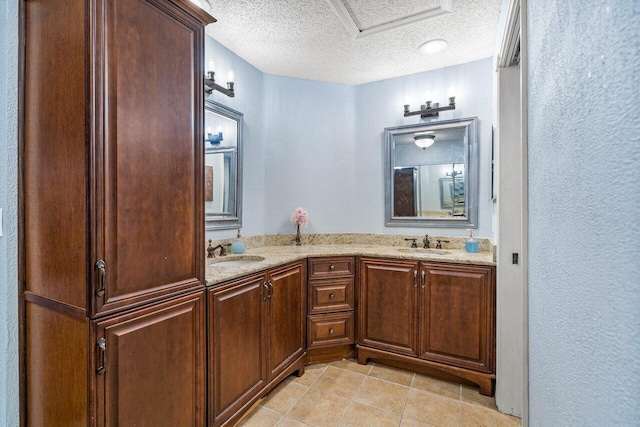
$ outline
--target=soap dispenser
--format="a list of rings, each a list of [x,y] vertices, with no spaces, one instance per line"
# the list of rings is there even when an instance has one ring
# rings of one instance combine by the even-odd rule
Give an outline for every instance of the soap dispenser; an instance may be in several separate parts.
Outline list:
[[[244,240],[241,236],[240,229],[238,229],[237,236],[237,237],[232,243],[232,250],[233,254],[243,254],[245,251],[245,244]]]
[[[470,234],[469,239],[466,240],[465,244],[465,248],[467,252],[474,253],[478,253],[479,251],[479,244],[478,240],[474,238],[472,229],[468,230]]]

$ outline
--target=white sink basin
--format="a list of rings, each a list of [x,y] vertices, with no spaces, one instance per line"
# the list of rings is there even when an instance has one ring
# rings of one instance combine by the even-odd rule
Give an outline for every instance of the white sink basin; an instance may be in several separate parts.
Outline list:
[[[211,264],[217,267],[230,267],[235,266],[248,265],[264,261],[265,258],[260,256],[228,256],[226,257],[219,257],[214,260]]]
[[[430,249],[418,248],[398,248],[397,251],[405,253],[429,254],[442,255],[446,255],[452,253],[450,252],[445,250],[439,249],[434,249],[428,248]]]

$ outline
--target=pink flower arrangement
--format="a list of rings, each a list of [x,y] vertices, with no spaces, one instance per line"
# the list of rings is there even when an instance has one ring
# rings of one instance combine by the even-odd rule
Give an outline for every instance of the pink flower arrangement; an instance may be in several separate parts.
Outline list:
[[[305,212],[302,208],[298,208],[291,214],[290,218],[290,222],[294,223],[303,227],[306,227],[308,224],[308,218],[306,210]]]

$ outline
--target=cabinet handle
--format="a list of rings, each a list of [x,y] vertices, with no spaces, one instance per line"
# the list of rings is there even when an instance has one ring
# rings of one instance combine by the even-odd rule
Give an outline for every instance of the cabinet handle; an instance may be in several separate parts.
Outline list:
[[[272,298],[273,294],[273,290],[274,288],[271,280],[269,280],[268,283],[269,290],[267,298],[268,299],[270,300]]]
[[[417,277],[418,273],[417,270],[414,270],[414,287],[418,288],[417,287],[418,285],[417,282]]]
[[[97,368],[96,372],[99,376],[100,375],[104,373],[106,369],[106,342],[105,338],[100,338],[96,343],[97,347],[100,349],[101,353],[101,365]]]
[[[332,292],[329,296],[330,299],[334,299],[335,296]]]
[[[334,271],[335,269],[335,265],[331,264],[329,267],[330,272],[331,271]]]
[[[269,293],[269,289],[268,284],[265,280],[262,285],[263,289],[263,301],[267,301]]]
[[[333,334],[334,333],[334,329],[332,328],[329,329],[329,334]]]
[[[105,292],[106,278],[106,274],[105,261],[103,260],[99,260],[95,263],[94,267],[97,269],[100,276],[100,286],[101,287],[96,290],[95,295],[99,297],[103,296]]]
[[[425,288],[426,285],[425,281],[425,277],[426,275],[424,269],[421,273],[422,281],[422,288]]]

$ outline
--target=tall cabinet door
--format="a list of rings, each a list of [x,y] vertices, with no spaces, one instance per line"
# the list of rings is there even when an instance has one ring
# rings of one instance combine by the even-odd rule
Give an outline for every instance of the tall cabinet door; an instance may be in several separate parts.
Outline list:
[[[266,370],[264,314],[267,303],[267,292],[264,275],[258,275],[215,289],[208,290],[208,353],[209,425],[217,426],[234,414],[266,385]]]
[[[102,315],[123,307],[137,305],[201,286],[203,277],[203,209],[202,140],[203,84],[202,79],[203,25],[171,2],[159,0],[111,0],[97,3],[96,36],[93,45],[93,66],[97,89],[93,92],[95,125],[92,148],[92,219],[95,247],[93,253],[93,314]]]
[[[196,293],[176,298],[169,301],[125,314],[94,322],[94,357],[96,397],[95,406],[96,426],[204,426],[206,397],[205,380],[205,359],[204,290]]]
[[[477,266],[423,264],[425,277],[421,293],[420,328],[420,358],[489,373],[494,372],[495,358],[495,309],[495,288],[493,284],[493,268]]]
[[[270,272],[268,276],[268,319],[266,323],[269,331],[269,344],[268,375],[269,381],[279,374],[293,361],[304,354],[305,349],[306,291],[306,270],[305,263],[296,263]]]
[[[360,297],[358,305],[359,327],[359,344],[409,355],[417,356],[417,326],[418,268],[418,262],[365,259],[361,259],[359,272],[360,276]]]

